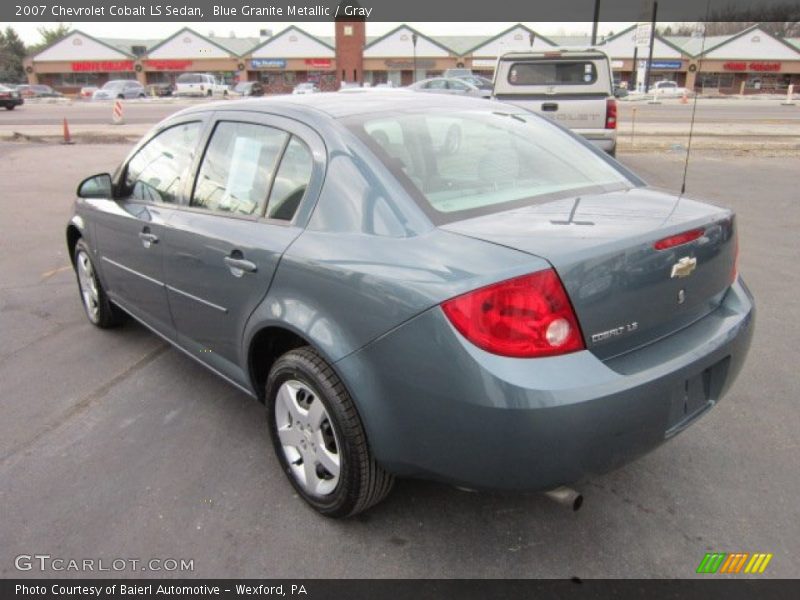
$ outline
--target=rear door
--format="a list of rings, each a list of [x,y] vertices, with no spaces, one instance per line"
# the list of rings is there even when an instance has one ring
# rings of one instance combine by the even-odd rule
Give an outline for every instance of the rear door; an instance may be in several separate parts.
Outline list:
[[[189,176],[193,156],[205,124],[202,117],[194,116],[164,128],[139,147],[120,171],[116,185],[116,198],[93,202],[96,212],[94,216],[97,249],[100,254],[100,266],[109,296],[131,313],[167,337],[174,338],[174,331],[167,302],[162,261],[163,257],[164,225],[176,204],[182,202],[182,189]]]
[[[295,219],[300,203],[318,192],[323,172],[316,164],[314,156],[325,157],[322,141],[309,129],[292,120],[254,113],[220,112],[195,168],[196,177],[187,205],[170,218],[165,247],[165,273],[169,301],[180,344],[225,375],[243,384],[246,380],[241,342],[246,321],[266,294],[282,254],[302,230]],[[310,186],[314,174],[316,183]]]

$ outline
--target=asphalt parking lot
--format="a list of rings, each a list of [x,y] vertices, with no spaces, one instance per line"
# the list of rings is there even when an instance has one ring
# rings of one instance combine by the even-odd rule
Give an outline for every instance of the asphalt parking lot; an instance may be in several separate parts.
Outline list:
[[[0,505],[0,577],[78,576],[82,574],[15,570],[15,555],[41,553],[64,558],[194,559],[193,573],[123,572],[127,576],[252,577],[691,577],[706,551],[774,553],[764,577],[796,577],[800,550],[800,495],[797,382],[800,311],[797,233],[800,228],[797,157],[739,157],[704,153],[689,168],[688,193],[734,208],[739,214],[741,271],[756,297],[759,311],[751,356],[732,392],[695,426],[636,463],[576,486],[586,495],[583,510],[573,514],[538,494],[468,493],[428,482],[400,481],[387,501],[357,519],[336,522],[319,517],[301,502],[279,468],[269,444],[264,408],[132,322],[115,331],[97,331],[84,317],[62,238],[75,186],[82,176],[114,168],[130,147],[125,145],[0,144],[0,266],[3,276],[0,285]],[[683,165],[680,155],[641,153],[620,158],[652,184],[677,190]]]

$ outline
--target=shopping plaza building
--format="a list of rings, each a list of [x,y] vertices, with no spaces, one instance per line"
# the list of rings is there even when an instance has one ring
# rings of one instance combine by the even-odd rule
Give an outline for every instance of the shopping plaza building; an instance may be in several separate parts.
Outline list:
[[[261,80],[269,93],[285,93],[301,82],[315,82],[324,90],[336,90],[342,81],[376,84],[389,82],[399,87],[417,80],[442,74],[447,68],[464,67],[491,78],[497,57],[509,51],[554,50],[566,47],[587,47],[591,41],[585,36],[544,36],[520,23],[494,36],[429,35],[402,24],[382,36],[367,36],[369,25],[362,21],[336,21],[334,37],[315,36],[293,25],[273,35],[269,29],[261,29],[259,37],[223,37],[185,27],[165,39],[112,39],[94,36],[75,30],[24,61],[29,83],[45,83],[65,93],[74,93],[87,84],[100,86],[110,79],[138,79],[142,84],[173,83],[180,74],[190,72],[211,73],[230,84],[246,80]],[[732,35],[702,37],[654,36],[650,83],[666,79],[706,93],[735,94],[785,91],[790,83],[800,89],[800,38],[778,38],[756,24]],[[597,46],[609,54],[616,81],[630,86],[647,61],[647,48],[636,48],[634,26],[607,37]]]

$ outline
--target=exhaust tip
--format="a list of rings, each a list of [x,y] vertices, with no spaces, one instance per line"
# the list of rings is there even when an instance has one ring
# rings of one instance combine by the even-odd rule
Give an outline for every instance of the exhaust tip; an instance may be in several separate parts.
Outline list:
[[[560,486],[560,487],[544,492],[545,495],[557,503],[572,509],[572,511],[577,511],[583,506],[583,498],[582,494],[573,489],[566,486]]]

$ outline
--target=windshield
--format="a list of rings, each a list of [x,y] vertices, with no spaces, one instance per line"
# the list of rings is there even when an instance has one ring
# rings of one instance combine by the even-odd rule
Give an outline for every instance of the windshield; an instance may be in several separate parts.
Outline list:
[[[110,81],[105,84],[102,89],[108,90],[109,89],[116,89],[124,87],[126,82],[124,81],[117,80],[115,81]]]
[[[418,202],[434,222],[449,222],[480,214],[497,212],[555,195],[574,195],[588,190],[607,191],[632,187],[632,183],[620,170],[562,130],[536,115],[477,110],[460,112],[429,111],[417,113],[357,115],[347,120],[346,125],[368,145]]]

